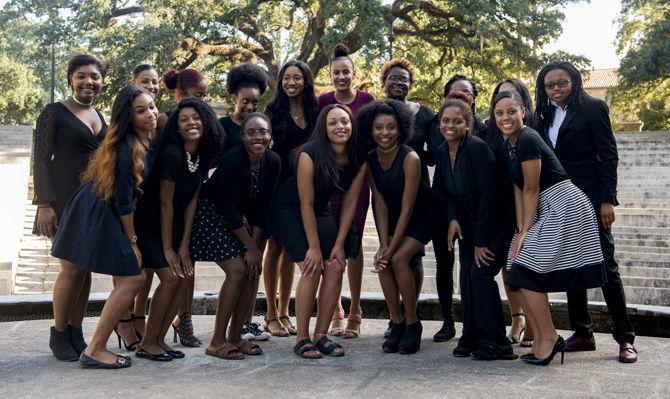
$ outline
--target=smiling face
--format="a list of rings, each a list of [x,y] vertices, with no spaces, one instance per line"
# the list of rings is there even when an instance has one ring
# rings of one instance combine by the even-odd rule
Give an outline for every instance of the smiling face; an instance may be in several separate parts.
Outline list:
[[[472,86],[470,82],[466,80],[457,80],[451,85],[449,93],[456,92],[461,93],[467,97],[467,104],[472,105],[474,101],[474,91]]]
[[[328,139],[332,144],[345,144],[350,139],[352,132],[352,125],[351,120],[347,112],[340,108],[335,107],[328,112],[326,119],[326,131]]]
[[[372,136],[374,141],[381,150],[387,150],[392,148],[397,144],[399,136],[398,122],[394,115],[380,114],[374,117],[372,125]]]
[[[547,73],[544,78],[545,91],[549,99],[557,103],[558,106],[563,107],[567,104],[572,90],[572,82],[569,73],[562,69],[554,69]]]
[[[156,129],[157,123],[158,111],[154,103],[154,99],[150,95],[142,93],[135,98],[132,103],[132,125],[135,132],[148,136]]]
[[[468,128],[467,121],[462,109],[455,106],[449,106],[443,110],[440,120],[440,132],[447,142],[453,143],[458,142],[467,134]]]
[[[515,135],[523,128],[524,124],[523,120],[525,113],[522,106],[518,102],[511,98],[503,98],[495,104],[494,113],[497,126],[505,137],[509,137]]]
[[[304,88],[305,83],[303,74],[299,68],[295,66],[291,66],[286,69],[282,77],[282,87],[284,91],[289,98],[294,98],[298,96],[302,95]]]
[[[259,102],[261,95],[259,88],[255,87],[241,87],[234,96],[234,114],[235,118],[241,121],[246,117],[246,115],[257,111]]]
[[[254,117],[246,122],[242,130],[243,134],[242,137],[243,143],[249,155],[261,156],[268,148],[272,137],[270,127],[266,120],[260,117]]]
[[[341,58],[331,63],[330,70],[330,74],[331,80],[337,91],[346,91],[350,89],[353,80],[355,76],[355,74],[353,66],[349,60],[345,58]]]
[[[181,135],[185,142],[198,142],[202,136],[204,130],[202,121],[200,115],[195,108],[186,107],[180,110],[178,118],[178,128]]]
[[[136,78],[133,79],[133,84],[140,86],[144,88],[150,93],[155,100],[159,92],[159,79],[158,74],[155,69],[151,68],[152,69],[145,70],[139,73]]]
[[[84,65],[75,70],[70,77],[69,83],[77,100],[83,103],[91,104],[98,93],[101,91],[103,84],[103,78],[98,68],[92,64]]]
[[[398,66],[391,68],[384,83],[384,90],[388,98],[403,101],[407,98],[411,85],[411,76],[408,70]]]

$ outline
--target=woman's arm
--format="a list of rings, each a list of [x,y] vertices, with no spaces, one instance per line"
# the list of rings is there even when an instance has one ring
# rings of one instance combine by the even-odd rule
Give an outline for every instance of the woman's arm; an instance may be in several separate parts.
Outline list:
[[[189,276],[193,275],[194,271],[194,267],[190,255],[190,242],[195,215],[197,207],[197,203],[202,185],[201,183],[197,188],[196,192],[186,208],[184,214],[184,230],[178,253],[184,273]]]
[[[300,203],[301,216],[308,243],[308,250],[302,263],[303,269],[300,271],[310,277],[322,272],[323,266],[323,256],[321,252],[316,219],[314,208],[314,192],[315,188],[314,181],[315,172],[314,167],[314,163],[309,155],[303,152],[299,156],[297,172],[297,186]]]
[[[361,190],[362,184],[367,168],[367,163],[364,163],[359,170],[343,197],[343,202],[336,242],[329,257],[330,262],[337,260],[343,268],[346,266],[346,258],[344,248],[344,243],[354,218],[358,199]]]
[[[397,223],[395,227],[393,236],[389,245],[388,251],[392,254],[397,250],[401,240],[404,235],[412,215],[419,187],[421,176],[421,165],[417,152],[411,152],[407,154],[403,163],[404,179],[404,189],[402,199],[401,211]]]
[[[162,244],[165,258],[173,273],[177,276],[184,278],[185,274],[180,261],[179,257],[175,252],[172,246],[172,231],[174,214],[173,202],[175,183],[172,181],[160,179],[160,209],[161,231]]]
[[[525,237],[528,232],[533,225],[539,197],[539,186],[541,167],[541,159],[531,159],[522,162],[522,168],[524,183],[524,187],[521,196],[522,205],[521,224],[519,233],[516,235],[512,244],[511,257],[514,260],[522,248]]]
[[[378,272],[386,268],[388,263],[387,250],[389,244],[388,240],[389,236],[388,229],[388,208],[383,196],[377,187],[370,168],[368,168],[366,172],[366,178],[371,189],[373,200],[373,205],[375,210],[374,214],[374,218],[380,244],[379,250],[377,252],[374,257],[374,271]]]
[[[55,112],[53,111],[52,106],[48,106],[38,117],[33,138],[33,167],[34,193],[33,204],[38,205],[36,225],[38,233],[47,237],[52,237],[54,233],[58,223],[57,217],[51,204],[56,200],[55,190],[52,178],[50,165],[53,154],[53,148],[57,129]]]

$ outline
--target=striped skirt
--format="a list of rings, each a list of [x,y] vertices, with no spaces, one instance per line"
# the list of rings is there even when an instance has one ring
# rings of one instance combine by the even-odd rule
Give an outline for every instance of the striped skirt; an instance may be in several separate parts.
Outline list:
[[[569,290],[601,287],[604,281],[604,264],[595,212],[593,207],[586,195],[569,180],[564,180],[540,192],[534,224],[526,236],[521,250],[514,262],[508,257],[507,267],[508,271],[508,283],[511,287],[527,289],[540,292],[560,292]]]

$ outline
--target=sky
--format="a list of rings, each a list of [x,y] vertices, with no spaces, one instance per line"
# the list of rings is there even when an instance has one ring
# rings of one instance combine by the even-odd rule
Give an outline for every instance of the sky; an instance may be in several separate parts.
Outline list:
[[[616,21],[621,8],[621,0],[591,0],[590,3],[583,2],[567,6],[564,11],[566,17],[563,23],[563,33],[556,41],[543,48],[547,51],[563,50],[571,53],[583,55],[590,59],[593,68],[615,68],[619,66],[620,58],[616,53],[615,41],[618,28]]]

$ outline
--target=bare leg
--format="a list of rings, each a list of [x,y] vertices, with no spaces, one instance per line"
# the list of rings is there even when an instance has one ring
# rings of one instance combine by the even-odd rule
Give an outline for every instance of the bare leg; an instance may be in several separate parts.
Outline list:
[[[167,351],[173,349],[165,342],[165,338],[168,331],[172,324],[172,321],[178,313],[180,303],[180,299],[172,300],[161,325],[161,332],[158,337],[158,344],[163,350]],[[189,283],[186,279],[178,278],[178,284],[175,290],[175,298],[182,298],[188,290]]]
[[[422,260],[418,259],[416,263],[412,265],[411,269],[414,275],[415,280],[416,294],[416,298],[418,302],[422,288],[424,277],[424,270]]]
[[[127,310],[129,305],[137,293],[141,288],[145,281],[145,276],[142,274],[137,276],[114,276],[115,282],[115,286],[104,305],[94,333],[87,348],[84,352],[87,356],[104,363],[114,363],[117,355],[107,350],[106,345],[110,335],[119,320]]]
[[[417,300],[417,291],[416,273],[413,272],[409,262],[410,260],[423,246],[419,241],[409,237],[403,237],[400,245],[397,251],[392,255],[390,263],[403,301],[405,313],[405,319],[407,324],[413,324],[418,320],[416,312]]]
[[[74,326],[81,326],[81,320],[83,320],[83,310],[85,310],[85,301],[83,308],[81,305],[84,289],[87,287],[86,291],[90,290],[90,273],[70,262],[60,259],[60,263],[61,269],[54,284],[53,299],[54,323],[56,330],[63,332],[69,323],[79,323]],[[86,298],[89,298],[87,293]],[[89,279],[88,283],[85,281]]]
[[[306,338],[309,338],[309,325],[312,312],[316,300],[316,296],[320,280],[322,275],[318,274],[312,278],[302,274],[298,282],[296,292],[296,316],[297,330],[296,343]]]
[[[379,280],[390,314],[390,319],[396,324],[402,323],[403,319],[400,303],[400,299],[398,287],[395,276],[391,268],[388,267],[380,272],[379,273]]]
[[[137,333],[141,335],[144,334],[145,326],[145,319],[141,318],[147,315],[147,303],[153,281],[154,272],[153,269],[145,269],[144,271],[146,275],[146,282],[135,298],[133,309],[134,315],[140,318],[133,319],[133,327]]]
[[[362,315],[362,310],[360,304],[364,263],[362,248],[358,256],[352,259],[349,259],[347,267],[347,273],[351,298],[351,301],[349,310],[349,314]]]
[[[233,335],[228,337],[228,341],[236,346],[241,339],[239,332],[247,318],[250,305],[255,302],[256,292],[258,284],[258,279],[250,279],[245,276],[245,278],[242,282],[241,288],[239,292],[238,301],[230,320],[230,328]]]
[[[76,327],[81,327],[85,314],[88,302],[90,292],[92,277],[90,272],[87,272],[82,286],[81,291],[77,298],[74,309],[69,321],[69,324]]]
[[[294,276],[295,272],[295,264],[290,261],[288,254],[285,250],[283,250],[279,267],[279,293],[278,310],[280,315],[288,315]]]
[[[341,294],[342,281],[344,269],[338,262],[333,262],[333,264],[327,265],[323,273],[321,286],[319,291],[317,309],[317,318],[314,333],[314,341],[318,340],[321,336],[326,335],[331,318]]]
[[[504,287],[508,302],[511,314],[518,314],[523,312],[521,293],[516,290],[510,290],[506,282],[507,280],[507,271],[504,266],[502,269],[502,276],[504,284]],[[521,339],[520,333],[522,329],[525,329],[525,336],[532,340],[533,335],[531,326],[523,316],[512,317],[512,322],[508,336]]]
[[[264,287],[266,292],[267,310],[266,315],[267,319],[272,319],[278,317],[277,304],[277,294],[278,272],[282,247],[277,235],[270,237],[264,259],[263,270]]]
[[[239,257],[222,262],[216,262],[226,274],[226,278],[220,290],[215,323],[214,333],[209,346],[210,350],[215,350],[227,341],[226,336],[227,328],[233,314],[236,310],[238,306],[239,298],[240,293],[246,281],[246,266],[243,259]],[[238,342],[241,325],[236,330],[232,330]],[[245,313],[248,308],[248,306],[244,308]]]
[[[149,316],[146,325],[146,329],[141,342],[141,347],[149,353],[157,354],[165,352],[159,344],[164,340],[163,327],[166,321],[169,323],[174,318],[174,314],[169,314],[170,308],[175,308],[174,302],[178,304],[180,302],[177,290],[181,279],[173,274],[171,268],[163,268],[155,269],[155,273],[157,274],[160,281],[155,291],[151,304]]]
[[[535,336],[534,342],[532,350],[536,357],[543,359],[550,355],[557,339],[557,334],[551,316],[547,294],[528,290],[522,288],[520,291],[524,298],[524,308],[529,316],[530,320],[534,320],[533,324]]]

